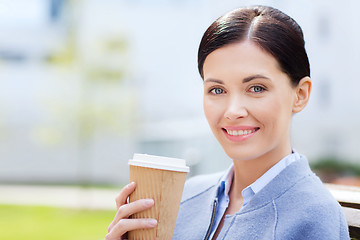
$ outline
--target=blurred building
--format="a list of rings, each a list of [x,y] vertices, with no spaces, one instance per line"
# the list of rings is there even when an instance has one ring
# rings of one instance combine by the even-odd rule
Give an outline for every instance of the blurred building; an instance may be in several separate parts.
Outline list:
[[[195,1],[87,0],[78,1],[54,0],[0,0],[0,182],[57,183],[126,183],[128,176],[127,160],[136,152],[183,158],[187,159],[191,167],[192,175],[224,170],[231,162],[213,137],[203,116],[202,103],[202,81],[197,71],[197,48],[203,33],[213,20],[229,10],[242,5],[259,3],[277,7],[296,19],[303,28],[312,71],[313,89],[310,103],[306,110],[295,116],[292,136],[295,149],[307,155],[311,161],[326,156],[335,156],[346,161],[360,162],[359,135],[360,107],[360,95],[356,93],[360,85],[360,47],[356,44],[360,41],[359,16],[356,12],[360,4],[357,0],[335,1],[242,1],[231,1],[199,0]]]

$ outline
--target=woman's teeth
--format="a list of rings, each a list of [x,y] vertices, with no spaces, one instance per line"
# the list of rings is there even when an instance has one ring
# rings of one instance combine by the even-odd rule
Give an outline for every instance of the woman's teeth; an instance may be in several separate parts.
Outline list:
[[[227,133],[232,136],[240,136],[250,134],[256,131],[256,129],[248,130],[227,130],[226,128]]]

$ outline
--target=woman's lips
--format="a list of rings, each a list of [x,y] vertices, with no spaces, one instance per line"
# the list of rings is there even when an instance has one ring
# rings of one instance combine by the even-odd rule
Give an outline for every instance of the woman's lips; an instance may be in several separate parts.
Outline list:
[[[233,141],[237,141],[237,142],[246,140],[251,137],[260,129],[259,127],[241,126],[230,126],[232,127],[227,127],[223,128],[225,135],[229,140]]]

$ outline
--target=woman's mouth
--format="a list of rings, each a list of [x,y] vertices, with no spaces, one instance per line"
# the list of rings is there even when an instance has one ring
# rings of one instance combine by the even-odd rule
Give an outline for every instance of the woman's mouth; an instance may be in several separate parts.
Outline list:
[[[231,127],[227,128],[224,128],[222,129],[224,132],[227,138],[232,141],[243,141],[253,136],[260,128],[258,127]]]

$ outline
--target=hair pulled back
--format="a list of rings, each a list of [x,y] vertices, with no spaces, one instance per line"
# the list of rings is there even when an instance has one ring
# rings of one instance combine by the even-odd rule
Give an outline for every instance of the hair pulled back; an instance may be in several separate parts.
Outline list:
[[[264,50],[272,55],[278,62],[282,71],[289,76],[293,85],[296,86],[303,77],[310,76],[310,69],[308,57],[305,48],[305,44],[302,30],[295,20],[290,17],[279,10],[271,7],[263,6],[255,6],[236,9],[224,15],[211,24],[204,34],[201,41],[198,52],[198,70],[203,79],[203,67],[206,57],[212,52],[226,45],[234,43],[248,40],[256,44]]]

